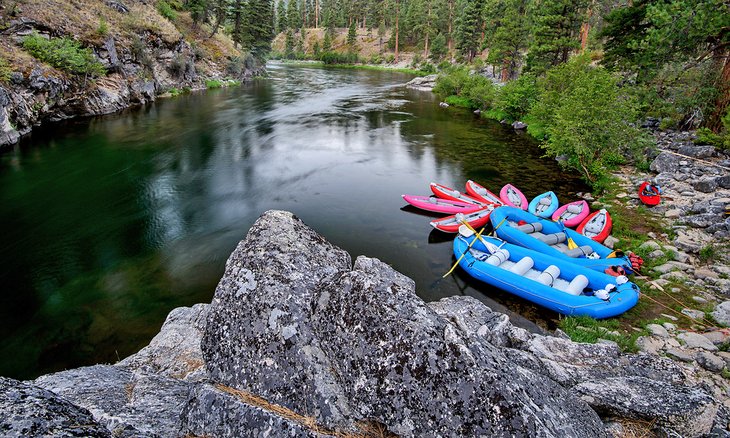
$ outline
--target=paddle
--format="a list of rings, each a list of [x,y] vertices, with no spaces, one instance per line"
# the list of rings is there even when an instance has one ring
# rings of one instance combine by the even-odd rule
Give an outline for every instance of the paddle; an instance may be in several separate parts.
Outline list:
[[[471,248],[477,240],[481,240],[481,236],[482,232],[486,229],[486,225],[476,234],[476,238],[472,240],[455,263],[447,273],[442,276],[442,278],[445,278],[453,272],[465,255]],[[476,231],[462,217],[462,223],[472,230]]]

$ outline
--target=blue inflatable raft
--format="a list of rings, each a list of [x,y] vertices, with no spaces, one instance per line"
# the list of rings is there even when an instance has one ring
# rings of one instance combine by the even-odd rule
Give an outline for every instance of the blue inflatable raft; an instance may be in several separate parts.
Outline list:
[[[620,315],[633,307],[639,300],[639,288],[624,276],[614,277],[526,248],[511,244],[495,238],[485,237],[468,246],[476,237],[473,233],[465,235],[460,233],[454,241],[453,252],[463,270],[476,279],[564,315],[584,315],[599,319]]]
[[[550,218],[554,212],[558,209],[559,205],[558,199],[554,192],[549,191],[535,197],[528,205],[528,212],[539,217],[546,218]]]
[[[540,218],[526,211],[512,207],[503,206],[495,209],[492,213],[490,219],[491,223],[495,228],[497,237],[514,244],[534,250],[538,252],[601,272],[612,266],[621,266],[627,272],[632,273],[631,264],[627,256],[617,256],[613,250],[556,222]],[[574,243],[576,247],[571,248],[569,243]]]

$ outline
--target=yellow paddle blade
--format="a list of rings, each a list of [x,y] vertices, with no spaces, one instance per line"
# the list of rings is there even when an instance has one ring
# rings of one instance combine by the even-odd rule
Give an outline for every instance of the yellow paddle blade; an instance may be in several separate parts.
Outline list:
[[[573,250],[571,249],[575,249],[579,247],[574,241],[572,238],[568,238],[567,243],[568,249]]]

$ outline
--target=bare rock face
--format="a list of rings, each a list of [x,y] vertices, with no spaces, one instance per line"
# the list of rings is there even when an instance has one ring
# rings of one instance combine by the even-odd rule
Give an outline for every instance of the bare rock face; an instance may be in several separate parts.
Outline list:
[[[73,404],[50,391],[22,382],[11,379],[0,377],[0,434],[4,437],[99,437],[111,437],[110,432],[98,423],[94,419],[89,411]]]
[[[439,315],[416,296],[414,282],[378,260],[360,257],[350,270],[349,256],[317,235],[289,213],[274,211],[265,213],[250,230],[247,240],[232,255],[211,307],[202,346],[211,379],[237,389],[249,391],[296,412],[307,412],[323,425],[352,429],[355,421],[371,420],[402,436],[453,435],[603,436],[603,424],[590,408],[553,381],[512,363],[496,346],[476,340]]]
[[[191,385],[180,380],[163,377],[155,374],[135,373],[112,365],[96,365],[42,376],[35,381],[36,384],[57,394],[76,404],[89,410],[97,421],[105,426],[116,437],[164,437],[179,436],[181,428],[181,412],[188,401]]]
[[[351,269],[351,260],[348,253],[332,245],[288,212],[270,211],[257,220],[227,262],[225,274],[218,286],[210,307],[206,330],[201,345],[211,379],[225,385],[250,391],[271,401],[301,412],[309,412],[331,425],[343,422],[350,414],[342,389],[331,369],[337,368],[323,352],[322,339],[312,329],[312,309],[319,299],[317,291]]]

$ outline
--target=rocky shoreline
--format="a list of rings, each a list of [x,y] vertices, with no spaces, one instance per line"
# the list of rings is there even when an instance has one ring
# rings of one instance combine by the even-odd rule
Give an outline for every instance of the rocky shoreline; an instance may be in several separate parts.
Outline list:
[[[136,43],[119,44],[120,36],[109,35],[92,48],[95,57],[104,67],[108,74],[96,79],[66,73],[34,59],[27,65],[14,65],[7,81],[0,82],[0,148],[14,144],[38,126],[72,118],[104,115],[152,102],[171,91],[207,89],[206,80],[216,79],[222,86],[230,83],[225,78],[247,80],[262,73],[265,67],[235,65],[232,60],[238,52],[231,48],[216,48],[217,51],[230,51],[229,57],[216,60],[201,58],[201,49],[187,41],[180,32],[144,30],[137,38]],[[18,51],[24,37],[36,33],[44,38],[63,36],[62,30],[52,28],[46,23],[22,16],[8,21],[0,35],[0,43],[8,50]],[[132,20],[130,9],[118,2],[112,2],[117,13]],[[22,59],[31,58],[25,53]]]
[[[211,304],[174,309],[148,347],[114,365],[97,365],[46,375],[28,383],[0,378],[0,430],[6,436],[376,436],[619,436],[638,423],[667,436],[727,436],[728,410],[706,385],[697,383],[689,371],[670,359],[652,354],[623,354],[614,343],[580,344],[560,336],[533,335],[471,297],[452,297],[426,304],[416,295],[414,282],[376,259],[360,256],[355,261],[288,212],[270,211],[261,216],[230,257]]]

